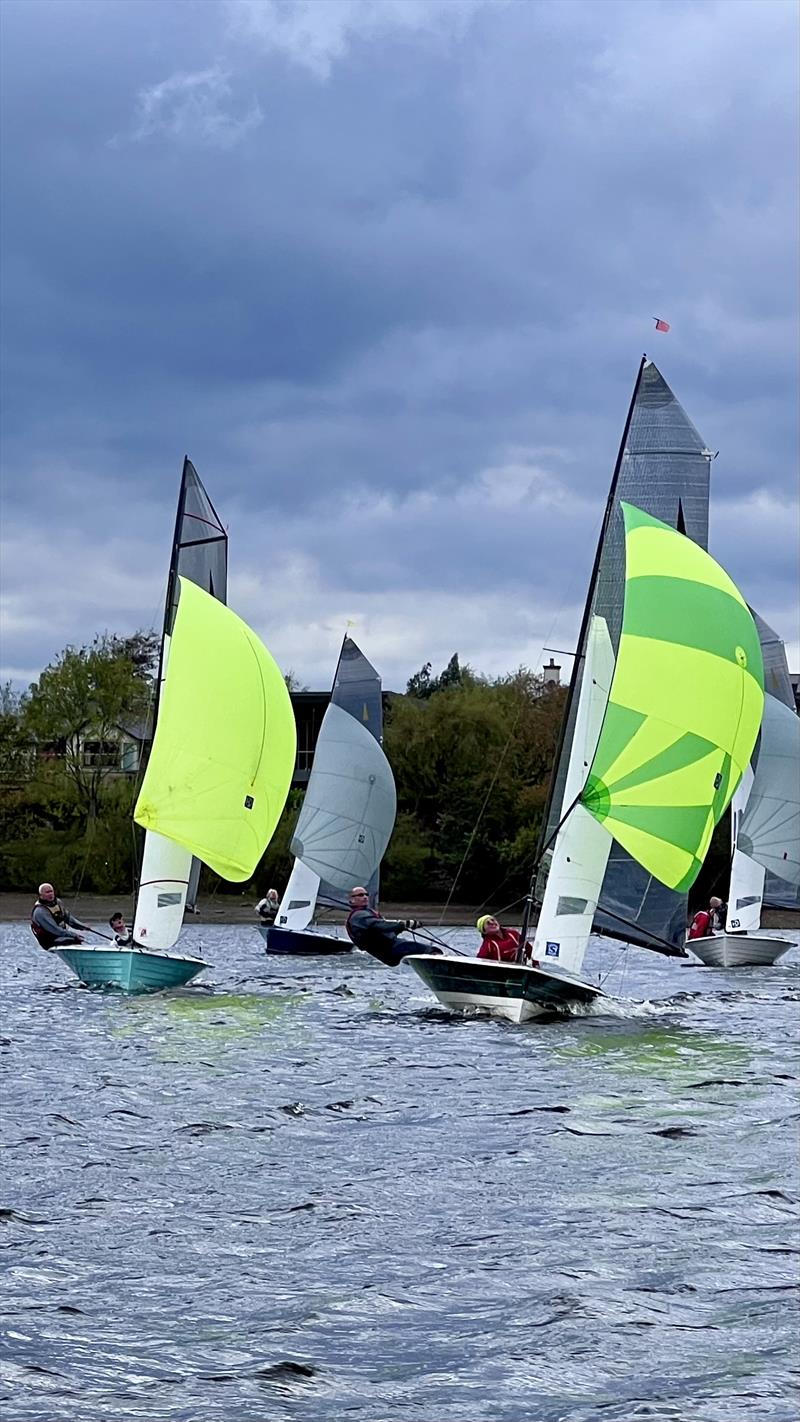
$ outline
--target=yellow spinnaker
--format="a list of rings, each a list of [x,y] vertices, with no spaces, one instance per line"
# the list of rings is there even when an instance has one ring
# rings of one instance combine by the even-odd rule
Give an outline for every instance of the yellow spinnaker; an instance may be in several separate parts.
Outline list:
[[[607,709],[594,759],[580,801],[646,870],[669,887],[682,892],[692,886],[707,852],[711,836],[747,766],[760,728],[764,703],[762,658],[757,630],[742,596],[727,574],[703,549],[662,522],[623,502],[626,550],[626,581],[622,631]]]
[[[180,843],[226,880],[243,881],[251,876],[273,834],[287,798],[295,763],[296,729],[290,697],[279,668],[259,638],[235,613],[187,579],[182,578],[153,747],[134,813],[135,822]]]

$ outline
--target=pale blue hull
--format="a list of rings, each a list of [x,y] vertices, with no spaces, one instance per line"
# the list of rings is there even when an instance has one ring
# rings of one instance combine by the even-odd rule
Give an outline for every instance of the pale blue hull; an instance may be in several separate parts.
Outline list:
[[[75,945],[54,949],[63,962],[72,969],[83,983],[92,988],[114,989],[130,994],[151,993],[177,987],[187,983],[208,965],[200,959],[156,953],[138,949],[102,949]]]

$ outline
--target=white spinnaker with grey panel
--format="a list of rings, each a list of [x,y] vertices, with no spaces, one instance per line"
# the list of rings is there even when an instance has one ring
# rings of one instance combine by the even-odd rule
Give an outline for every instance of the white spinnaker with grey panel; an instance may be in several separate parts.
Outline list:
[[[321,879],[344,897],[355,884],[366,884],[380,863],[392,833],[396,814],[396,793],[392,771],[380,744],[370,731],[350,713],[332,702],[327,708],[319,734],[307,790],[291,846],[306,872],[297,883],[294,871],[278,911],[277,924],[289,927],[304,927],[310,920],[310,913],[304,924],[289,918],[291,900],[311,897],[306,890],[313,887],[314,899]],[[316,876],[317,884],[313,886],[310,875]]]
[[[773,696],[767,695],[765,702],[758,756],[753,783],[742,818],[737,842],[740,850],[786,883],[796,886],[800,883],[800,719],[794,711]]]
[[[557,834],[535,936],[533,956],[543,968],[580,974],[612,843],[610,833],[578,803],[570,810],[583,788],[594,757],[609,696],[615,662],[614,654],[605,618],[593,616],[590,627],[570,757],[560,814],[568,816]]]

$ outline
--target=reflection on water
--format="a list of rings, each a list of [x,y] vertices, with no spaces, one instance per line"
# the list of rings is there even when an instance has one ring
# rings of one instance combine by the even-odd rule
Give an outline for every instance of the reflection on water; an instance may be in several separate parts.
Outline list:
[[[640,1422],[793,1422],[797,1415],[790,1374],[797,1324],[797,1070],[793,1054],[799,955],[760,973],[688,973],[681,964],[631,952],[605,986],[613,994],[590,1013],[523,1027],[441,1011],[409,969],[389,973],[367,958],[273,964],[254,929],[202,930],[213,968],[207,985],[164,997],[132,999],[68,988],[67,969],[30,946],[27,930],[0,929],[5,1018],[3,1044],[6,1184],[1,1209],[8,1323],[0,1355],[0,1395],[10,1422],[129,1422],[151,1416],[165,1422],[317,1422],[343,1416],[358,1422]],[[610,961],[597,947],[589,970]]]

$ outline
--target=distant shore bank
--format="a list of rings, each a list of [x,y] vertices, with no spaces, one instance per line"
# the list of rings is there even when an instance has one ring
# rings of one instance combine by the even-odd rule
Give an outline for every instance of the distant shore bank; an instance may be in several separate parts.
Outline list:
[[[478,916],[496,906],[474,906],[452,905],[446,910],[438,903],[402,903],[382,902],[381,910],[389,918],[418,918],[429,926],[473,927]],[[187,923],[244,924],[259,922],[254,907],[256,897],[245,899],[227,895],[207,897],[199,901],[197,917],[187,916]],[[86,895],[76,899],[64,894],[64,905],[85,921],[100,927],[107,926],[111,913],[119,909],[127,918],[132,916],[132,901],[128,895],[108,896]],[[0,898],[0,923],[27,921],[36,895],[1,893]],[[762,928],[800,930],[800,913],[781,910],[764,910]],[[503,914],[503,918],[513,925],[519,920],[521,906],[516,910]],[[326,917],[332,923],[342,923],[345,915],[332,913]]]
[[[440,924],[451,926],[473,926],[478,915],[489,911],[486,907],[476,906],[451,905],[444,914],[441,904],[399,903],[381,902],[381,911],[389,918],[417,918],[434,927]],[[255,909],[255,896],[247,899],[226,895],[199,899],[197,916],[187,915],[187,923],[243,924],[259,922]],[[83,920],[99,927],[107,926],[111,913],[118,910],[128,918],[132,916],[132,901],[129,895],[106,896],[90,895],[74,897],[64,893],[62,897],[65,906]],[[0,923],[28,920],[36,894],[27,895],[2,893],[0,897]],[[325,917],[332,923],[344,922],[344,914],[331,913]]]

